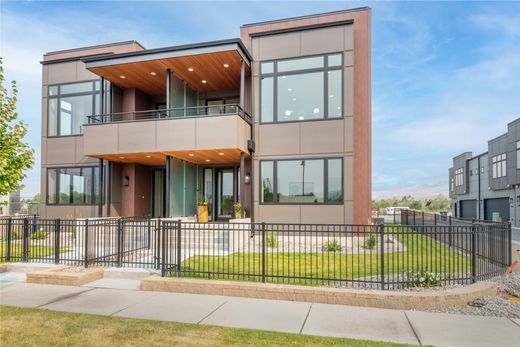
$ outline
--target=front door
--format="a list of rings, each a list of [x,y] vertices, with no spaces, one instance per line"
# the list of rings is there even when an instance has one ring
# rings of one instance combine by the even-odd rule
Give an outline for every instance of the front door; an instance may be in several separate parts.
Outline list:
[[[165,195],[164,192],[164,183],[165,169],[153,169],[152,182],[152,217],[155,218],[165,217],[164,210]]]
[[[236,198],[236,172],[234,168],[227,168],[223,169],[217,169],[217,177],[216,216],[218,220],[228,220],[233,218],[234,210],[234,205]]]

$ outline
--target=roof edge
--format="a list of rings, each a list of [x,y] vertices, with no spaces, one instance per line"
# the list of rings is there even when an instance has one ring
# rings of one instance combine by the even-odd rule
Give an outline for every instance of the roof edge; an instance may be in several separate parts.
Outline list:
[[[145,47],[135,40],[127,40],[129,41],[124,41],[109,43],[97,45],[87,46],[69,49],[54,51],[48,52],[44,54],[44,56],[48,56],[58,54],[74,52],[91,49],[101,48],[108,47],[124,45],[129,44],[136,44],[140,46],[141,48],[145,49]]]
[[[271,20],[259,22],[243,24],[240,28],[244,28],[251,27],[261,25],[272,24],[290,21],[305,19],[317,17],[337,14],[355,12],[370,10],[372,9],[367,6],[362,7],[342,10],[319,13],[312,14],[300,16],[284,18],[275,20]]]

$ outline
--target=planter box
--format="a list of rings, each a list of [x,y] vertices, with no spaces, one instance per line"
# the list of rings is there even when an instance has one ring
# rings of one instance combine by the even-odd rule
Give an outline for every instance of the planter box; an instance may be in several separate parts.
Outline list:
[[[72,267],[68,266],[63,266],[50,270],[31,272],[27,273],[27,283],[50,284],[60,285],[79,286],[103,278],[103,268],[91,268],[89,269]]]
[[[198,222],[208,222],[208,206],[198,206],[197,208],[197,212]]]

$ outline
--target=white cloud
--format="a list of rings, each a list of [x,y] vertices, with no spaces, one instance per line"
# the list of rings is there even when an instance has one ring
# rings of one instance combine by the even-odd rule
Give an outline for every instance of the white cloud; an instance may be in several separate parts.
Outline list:
[[[514,6],[509,13],[508,11],[508,15],[490,14],[481,14],[470,17],[470,20],[474,23],[482,27],[487,29],[496,30],[500,31],[509,35],[520,37],[520,16],[517,11],[515,15]],[[516,9],[518,10],[518,6]]]

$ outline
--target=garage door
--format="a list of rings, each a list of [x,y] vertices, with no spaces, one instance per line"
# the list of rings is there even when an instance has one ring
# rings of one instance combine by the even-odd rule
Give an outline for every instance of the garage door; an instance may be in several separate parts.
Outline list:
[[[477,207],[476,200],[464,200],[460,201],[460,216],[461,218],[470,219],[477,218]]]
[[[510,213],[509,198],[496,198],[494,199],[488,199],[484,200],[484,212],[486,220],[493,220],[493,213],[499,213],[500,217],[502,221],[509,221]]]

